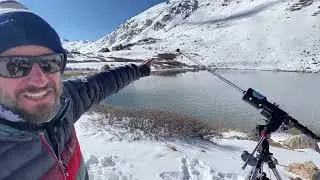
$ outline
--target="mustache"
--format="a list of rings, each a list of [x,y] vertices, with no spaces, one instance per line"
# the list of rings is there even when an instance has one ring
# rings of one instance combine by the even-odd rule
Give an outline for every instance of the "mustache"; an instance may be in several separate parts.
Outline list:
[[[53,90],[55,94],[56,92],[57,94],[57,89],[53,83],[49,82],[45,85],[46,86],[39,88],[40,87],[30,86],[25,87],[22,89],[17,90],[17,92],[15,94],[18,96],[23,93],[36,93],[47,90]]]

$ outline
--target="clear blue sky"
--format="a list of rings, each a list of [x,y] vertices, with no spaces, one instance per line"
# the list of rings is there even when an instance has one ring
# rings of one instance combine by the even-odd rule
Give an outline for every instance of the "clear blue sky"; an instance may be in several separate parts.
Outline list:
[[[111,32],[119,25],[131,17],[136,15],[154,5],[166,0],[21,0],[19,1],[49,22],[59,34],[61,38],[65,38],[71,40],[76,40],[80,39],[87,40],[95,40]]]

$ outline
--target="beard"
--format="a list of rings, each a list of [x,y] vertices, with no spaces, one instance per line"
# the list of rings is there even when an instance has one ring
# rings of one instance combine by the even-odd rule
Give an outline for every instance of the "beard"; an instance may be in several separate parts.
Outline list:
[[[0,89],[0,104],[7,108],[9,110],[18,115],[25,120],[29,122],[34,124],[38,124],[49,121],[53,116],[58,108],[60,104],[60,97],[62,90],[62,81],[60,81],[60,87],[56,87],[53,82],[48,82],[48,84],[44,87],[40,88],[36,88],[32,86],[27,87],[14,93],[14,97],[9,96],[1,87]],[[39,104],[34,107],[32,112],[27,110],[21,105],[19,105],[19,98],[23,93],[28,92],[38,92],[43,90],[47,90],[50,89],[54,95],[54,100],[53,105],[51,104],[42,104],[44,103]]]

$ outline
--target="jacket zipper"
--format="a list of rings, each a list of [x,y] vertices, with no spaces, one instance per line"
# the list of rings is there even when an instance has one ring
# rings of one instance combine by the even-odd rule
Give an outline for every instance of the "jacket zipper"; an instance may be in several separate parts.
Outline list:
[[[66,180],[66,177],[69,176],[69,175],[67,171],[67,167],[62,161],[60,155],[56,155],[54,151],[50,145],[48,143],[45,137],[43,132],[40,132],[40,138],[41,140],[44,144],[47,149],[48,151],[49,149],[49,154],[54,158],[57,163],[58,163],[61,170],[63,172],[64,180]]]

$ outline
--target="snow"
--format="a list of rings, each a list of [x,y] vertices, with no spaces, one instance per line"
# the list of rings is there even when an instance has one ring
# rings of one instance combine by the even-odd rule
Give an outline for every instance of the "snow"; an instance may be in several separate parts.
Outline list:
[[[90,62],[88,63],[68,63],[66,66],[66,68],[77,69],[86,69],[88,68],[94,70],[101,70],[102,67],[108,63],[102,62]]]
[[[135,47],[134,51],[127,50],[117,51],[110,52],[102,54],[104,55],[102,56],[109,57],[116,57],[127,58],[136,60],[143,59],[141,60],[149,59],[156,56],[157,54],[156,52],[150,51],[146,51],[143,47],[139,46],[141,47]]]
[[[249,136],[245,133],[236,131],[228,131],[226,132],[222,132],[222,134],[223,138],[227,138],[226,139],[234,137],[246,138]]]
[[[62,40],[62,43],[65,49],[67,49],[69,52],[76,51],[81,48],[85,46],[87,46],[91,44],[92,43],[91,41],[83,40],[74,41]]]
[[[248,168],[244,171],[241,169],[243,162],[240,157],[242,152],[247,149],[250,153],[254,148],[257,142],[246,140],[218,139],[213,138],[211,141],[197,140],[187,140],[153,141],[137,130],[132,132],[128,132],[123,129],[115,127],[104,127],[105,131],[98,128],[90,121],[94,118],[99,118],[100,114],[84,114],[76,124],[77,135],[79,139],[82,151],[89,173],[91,179],[143,179],[148,180],[152,179],[159,180],[171,180],[188,179],[192,180],[227,179],[244,179],[250,168]],[[280,165],[287,165],[293,162],[302,162],[311,160],[318,166],[320,166],[320,157],[318,153],[311,149],[301,150],[290,150],[271,147],[270,151],[274,153],[274,157],[278,159]],[[277,166],[277,167],[284,179],[288,179],[283,166]],[[135,140],[137,136],[140,136],[139,140]]]
[[[110,60],[106,57],[101,56],[99,57],[95,55],[89,55],[77,54],[73,54],[71,55],[73,56],[68,58],[69,62],[74,61],[78,62],[91,61],[98,62],[102,60],[103,57],[103,60]]]
[[[114,66],[120,66],[128,64],[129,63],[113,62],[89,62],[85,63],[69,63],[65,66],[68,68],[75,69],[87,69],[87,68],[95,70],[101,70],[101,68],[105,65],[110,65],[111,67]],[[136,64],[138,64],[137,62]]]
[[[64,43],[65,48],[75,49],[82,53],[92,53],[99,55],[98,51],[104,47],[113,47],[119,44],[137,43],[140,40],[151,38],[160,39],[155,43],[137,44],[130,47],[131,50],[120,51],[115,53],[125,57],[129,54],[133,55],[138,54],[139,59],[146,59],[158,53],[169,52],[173,52],[178,48],[187,53],[192,57],[207,65],[214,63],[219,67],[224,68],[258,70],[274,70],[297,71],[318,72],[320,69],[320,42],[319,25],[320,15],[312,15],[319,11],[320,1],[315,1],[309,6],[300,8],[302,10],[290,11],[289,8],[300,1],[296,0],[279,1],[269,0],[261,0],[257,1],[245,0],[230,1],[227,5],[222,6],[225,1],[221,0],[216,1],[204,0],[177,0],[166,3],[161,3],[131,18],[117,28],[113,32],[98,40],[93,42],[77,42],[71,46],[72,42]],[[190,63],[189,59],[179,57],[178,60],[185,63]],[[155,28],[157,23],[161,23],[163,28]]]
[[[273,133],[270,138],[275,142],[279,142],[279,143],[283,142],[283,141],[291,136],[290,134],[282,132],[278,133],[280,132],[275,132],[277,133]]]

